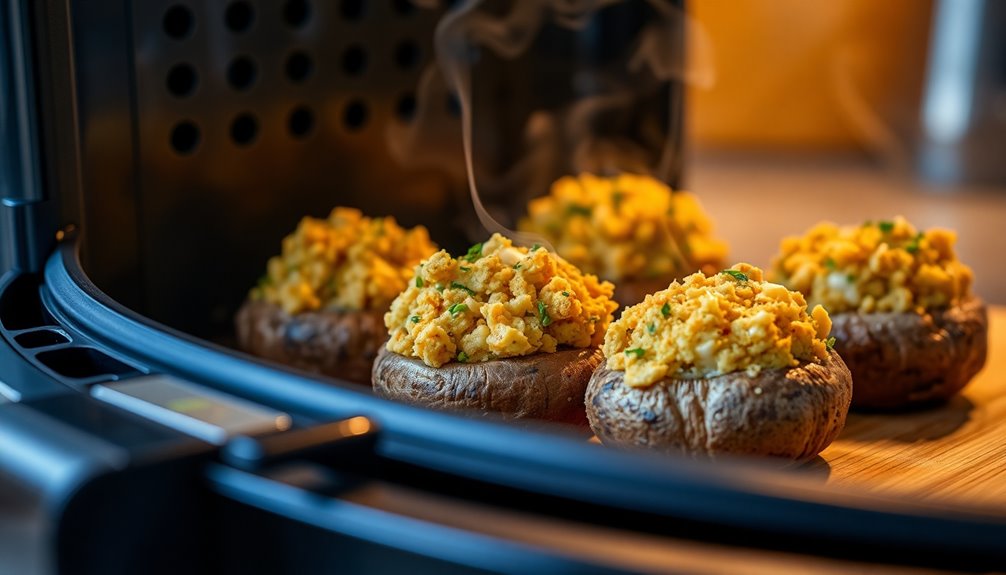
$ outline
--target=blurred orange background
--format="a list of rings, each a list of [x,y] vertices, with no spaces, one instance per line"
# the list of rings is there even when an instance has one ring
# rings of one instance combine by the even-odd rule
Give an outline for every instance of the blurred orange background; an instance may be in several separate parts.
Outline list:
[[[693,22],[690,67],[703,67],[702,59],[710,61],[715,68],[715,83],[707,89],[693,84],[689,91],[688,123],[692,144],[699,150],[711,148],[745,148],[842,150],[863,149],[887,156],[902,155],[898,142],[910,136],[917,123],[933,3],[928,0],[846,0],[822,2],[795,0],[698,0],[687,5]]]

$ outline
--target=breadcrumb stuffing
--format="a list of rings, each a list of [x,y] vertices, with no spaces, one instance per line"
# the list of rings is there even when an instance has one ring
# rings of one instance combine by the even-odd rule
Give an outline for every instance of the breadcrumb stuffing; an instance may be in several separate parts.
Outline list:
[[[973,274],[971,269],[959,261],[953,248],[957,236],[952,230],[932,229],[920,232],[903,217],[899,216],[890,221],[868,222],[862,225],[841,227],[831,222],[819,223],[802,236],[792,236],[782,240],[780,252],[774,259],[770,274],[772,279],[805,294],[811,305],[821,304],[832,313],[855,311],[864,313],[922,311],[953,306],[970,296]]]
[[[763,369],[794,366],[801,361],[818,361],[828,357],[827,337],[831,329],[831,321],[826,311],[818,305],[808,314],[804,296],[777,284],[764,281],[762,270],[743,262],[726,271],[708,276],[700,271],[672,284],[666,289],[647,296],[643,303],[627,308],[608,329],[603,348],[608,368],[625,372],[624,381],[630,387],[646,387],[666,377],[685,378],[704,378],[739,371],[755,376]]]
[[[415,268],[415,280],[393,301],[384,321],[390,333],[387,350],[421,360],[432,367],[439,367],[451,361],[477,362],[542,352],[553,353],[560,346],[583,348],[600,345],[617,304],[612,301],[613,286],[579,270],[568,262],[543,248],[531,249],[513,246],[510,240],[496,233],[487,242],[472,247],[467,254],[456,258],[441,250]]]
[[[267,273],[251,291],[250,298],[280,305],[286,312],[292,314],[321,309],[356,310],[387,310],[392,300],[407,286],[418,262],[435,252],[437,248],[430,240],[427,230],[422,225],[407,230],[400,227],[393,218],[367,218],[354,208],[336,207],[326,219],[304,217],[294,232],[282,240],[282,254],[269,259]]]
[[[695,196],[686,192],[672,191],[666,184],[649,176],[624,173],[614,177],[602,177],[589,174],[563,177],[552,184],[549,194],[529,202],[528,216],[519,223],[520,230],[541,234],[553,244],[560,255],[582,270],[612,281],[679,277],[701,269],[711,272],[720,269],[727,252],[727,244],[714,236],[712,223]]]

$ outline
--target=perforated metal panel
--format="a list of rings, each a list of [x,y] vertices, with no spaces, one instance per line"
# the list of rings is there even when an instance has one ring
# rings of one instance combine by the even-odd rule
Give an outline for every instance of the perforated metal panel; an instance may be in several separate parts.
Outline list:
[[[265,262],[303,215],[324,216],[335,205],[357,206],[370,215],[392,215],[405,225],[425,224],[436,242],[455,251],[483,234],[467,196],[457,101],[446,88],[434,60],[433,32],[448,6],[421,7],[408,0],[93,0],[72,3],[83,145],[85,265],[96,283],[124,303],[176,328],[212,338],[231,331],[231,315],[264,269]],[[476,171],[488,180],[511,169],[526,151],[527,125],[535,109],[554,107],[574,95],[581,51],[594,59],[613,45],[624,49],[648,15],[646,2],[631,0],[582,31],[546,30],[524,57],[508,60],[482,53],[474,83]],[[487,200],[510,223],[528,197],[548,189],[545,183],[517,194],[486,187]],[[663,91],[630,122],[667,126],[668,97]],[[505,12],[511,3],[492,1],[491,6]],[[555,165],[552,174],[570,168]]]

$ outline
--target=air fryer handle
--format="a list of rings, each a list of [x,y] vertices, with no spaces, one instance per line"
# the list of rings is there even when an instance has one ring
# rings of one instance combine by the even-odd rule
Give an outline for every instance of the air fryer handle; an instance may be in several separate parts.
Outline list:
[[[299,550],[314,556],[320,564],[326,563],[331,549],[354,549],[361,540],[389,549],[384,566],[390,561],[395,572],[450,572],[475,570],[503,573],[575,573],[613,572],[606,568],[525,544],[405,514],[409,510],[381,505],[359,494],[380,492],[380,481],[338,470],[359,465],[359,458],[379,458],[373,449],[378,432],[372,421],[358,417],[297,431],[286,432],[263,438],[236,437],[222,451],[223,464],[211,464],[206,471],[211,490],[230,500],[274,516],[262,529],[266,541],[276,538],[276,522],[284,519],[319,529],[331,540],[329,545],[312,545]],[[253,552],[268,554],[262,564],[285,564],[288,558],[269,555],[286,553],[284,546],[267,544]],[[414,563],[417,555],[425,558],[422,569]],[[311,564],[312,559],[301,556],[297,560]],[[250,525],[241,525],[242,529],[258,529]]]
[[[222,450],[221,457],[225,463],[242,470],[257,471],[269,466],[296,459],[324,462],[339,458],[366,453],[373,453],[379,430],[375,422],[365,417],[359,416],[310,427],[296,429],[262,437],[239,436],[230,440]]]

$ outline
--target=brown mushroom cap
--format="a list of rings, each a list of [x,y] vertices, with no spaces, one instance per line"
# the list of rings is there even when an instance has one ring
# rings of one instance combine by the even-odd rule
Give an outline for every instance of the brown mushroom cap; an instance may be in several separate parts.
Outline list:
[[[832,442],[844,426],[852,394],[852,377],[838,353],[831,352],[824,363],[802,362],[796,367],[764,370],[754,377],[738,372],[702,379],[683,379],[665,378],[646,388],[634,388],[624,385],[624,372],[598,368],[589,382],[586,396],[587,412],[591,427],[604,444],[650,448],[666,452],[683,452],[695,455],[737,454],[775,456],[801,460],[815,456]]]
[[[279,306],[270,302],[248,300],[236,315],[236,329],[240,348],[257,356],[302,369],[369,385],[372,363],[388,338],[383,321],[383,312],[371,311],[314,311],[290,315]]]
[[[864,314],[855,312],[832,314],[832,334],[836,339],[835,346],[853,374],[855,389],[852,404],[854,408],[895,408],[947,399],[962,389],[981,369],[986,361],[988,323],[986,306],[974,296],[956,306],[923,314],[913,312]]]
[[[596,367],[604,360],[600,348],[560,350],[554,353],[542,353],[482,362],[463,363],[451,362],[438,368],[430,367],[418,359],[407,357],[382,348],[373,367],[373,386],[377,395],[436,409],[455,410],[470,410],[486,413],[498,413],[509,419],[531,418],[586,426],[584,395],[587,383]]]

